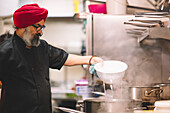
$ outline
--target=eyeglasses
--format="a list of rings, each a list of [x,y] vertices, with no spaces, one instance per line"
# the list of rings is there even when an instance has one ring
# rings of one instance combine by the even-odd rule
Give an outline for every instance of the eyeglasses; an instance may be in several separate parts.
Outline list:
[[[45,25],[41,26],[40,24],[36,24],[39,26],[33,25],[32,25],[35,29],[36,27],[36,30],[37,32],[41,30],[45,30],[44,29],[46,26]]]

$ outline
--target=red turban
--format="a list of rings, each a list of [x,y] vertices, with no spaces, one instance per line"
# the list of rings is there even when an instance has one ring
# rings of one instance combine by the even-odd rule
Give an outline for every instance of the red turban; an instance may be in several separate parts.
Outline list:
[[[24,28],[34,24],[42,20],[43,18],[45,22],[45,20],[46,20],[48,12],[46,9],[42,8],[39,7],[38,4],[34,3],[36,4],[29,4],[25,5],[18,9],[14,12],[13,17],[14,25],[19,28]]]

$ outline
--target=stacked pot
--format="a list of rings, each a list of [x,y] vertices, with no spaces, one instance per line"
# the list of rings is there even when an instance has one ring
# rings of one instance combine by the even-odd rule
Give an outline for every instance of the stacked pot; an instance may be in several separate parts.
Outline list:
[[[163,100],[170,100],[170,83],[162,83],[160,84],[156,84],[156,86],[161,87],[159,88],[163,91],[160,95],[160,99]]]

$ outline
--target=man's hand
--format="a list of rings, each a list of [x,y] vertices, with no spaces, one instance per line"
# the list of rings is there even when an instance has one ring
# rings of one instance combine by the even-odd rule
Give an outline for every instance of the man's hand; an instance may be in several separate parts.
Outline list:
[[[89,63],[90,64],[92,64],[96,62],[96,63],[100,63],[103,64],[104,62],[102,58],[98,57],[93,57]]]

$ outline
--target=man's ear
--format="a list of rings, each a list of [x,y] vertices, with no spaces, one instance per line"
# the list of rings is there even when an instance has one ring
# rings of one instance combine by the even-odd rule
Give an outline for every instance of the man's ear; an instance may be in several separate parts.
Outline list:
[[[26,28],[20,28],[20,32],[23,34],[25,31],[26,33]]]
[[[20,28],[16,29],[16,32],[18,36],[22,38],[23,33],[26,31],[26,28]]]

